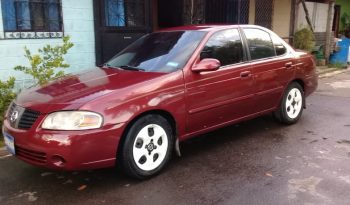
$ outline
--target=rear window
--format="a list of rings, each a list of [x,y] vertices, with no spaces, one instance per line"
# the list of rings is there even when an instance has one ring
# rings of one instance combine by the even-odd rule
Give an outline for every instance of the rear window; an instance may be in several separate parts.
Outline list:
[[[286,48],[283,44],[282,41],[284,41],[276,36],[272,36],[272,39],[273,43],[276,53],[277,56],[279,56],[283,55],[287,53],[287,49]]]

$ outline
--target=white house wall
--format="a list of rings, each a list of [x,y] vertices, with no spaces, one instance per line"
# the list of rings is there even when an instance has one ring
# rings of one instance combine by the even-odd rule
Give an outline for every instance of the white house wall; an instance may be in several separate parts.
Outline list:
[[[273,31],[283,38],[288,41],[288,39],[290,34],[291,8],[292,4],[291,0],[277,0],[279,1],[274,1],[274,9],[272,27]]]
[[[321,3],[306,2],[306,6],[307,6],[310,18],[314,27],[315,32],[326,32],[327,23],[328,5],[329,4]],[[299,7],[297,25],[298,30],[304,27],[308,26],[305,16],[305,12],[301,4],[300,3]]]
[[[70,73],[74,72],[95,66],[95,46],[93,8],[93,4],[92,0],[81,0],[77,1],[73,0],[62,0],[62,12],[64,35],[69,35],[74,45],[66,56],[66,62],[71,65],[66,71]],[[14,75],[17,79],[17,86],[24,87],[32,81],[30,77],[20,72],[12,70],[17,65],[28,65],[28,61],[24,56],[24,47],[27,47],[34,53],[40,48],[47,44],[56,45],[61,43],[63,39],[4,39],[3,26],[1,8],[0,6],[0,80],[5,80]]]

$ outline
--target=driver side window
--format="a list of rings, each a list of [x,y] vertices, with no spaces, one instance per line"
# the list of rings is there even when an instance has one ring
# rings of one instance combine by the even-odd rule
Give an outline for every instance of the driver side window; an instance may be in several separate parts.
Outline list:
[[[213,58],[218,60],[221,62],[221,66],[224,66],[239,63],[244,61],[243,47],[240,35],[238,29],[232,29],[228,30],[220,31],[211,36],[211,37],[205,46],[200,55],[201,60],[207,58]]]

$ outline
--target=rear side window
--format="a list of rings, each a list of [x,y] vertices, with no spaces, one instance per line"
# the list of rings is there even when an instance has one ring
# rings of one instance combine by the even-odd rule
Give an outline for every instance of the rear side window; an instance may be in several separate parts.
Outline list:
[[[224,66],[239,63],[244,61],[243,47],[240,35],[238,29],[231,29],[229,30],[219,31],[212,36],[207,43],[201,53],[201,59],[209,58],[213,58],[218,60],[221,62],[221,66]]]
[[[252,29],[254,28],[250,29],[244,29],[244,32],[247,39],[250,53],[252,61],[253,60],[254,60],[272,57],[276,56],[275,50],[270,34],[262,30],[258,29]]]
[[[273,43],[277,56],[279,56],[283,55],[287,53],[287,49],[286,48],[283,44],[282,42],[283,40],[275,36],[272,36],[272,39]]]

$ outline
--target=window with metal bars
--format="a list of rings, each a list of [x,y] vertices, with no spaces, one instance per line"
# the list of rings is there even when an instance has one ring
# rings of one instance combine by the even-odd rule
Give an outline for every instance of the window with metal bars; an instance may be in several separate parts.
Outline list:
[[[145,11],[146,5],[146,1],[134,0],[104,0],[104,4],[105,26],[108,27],[142,27],[146,25],[145,18],[146,20],[146,15]]]
[[[256,0],[255,15],[255,24],[258,25],[271,29],[272,29],[272,21],[274,6],[274,0],[258,0],[257,2]]]
[[[1,0],[4,30],[6,32],[15,32],[34,31],[53,32],[57,32],[62,31],[61,0]]]
[[[206,0],[205,19],[206,23],[221,23],[242,24],[247,24],[249,19],[249,0]]]

